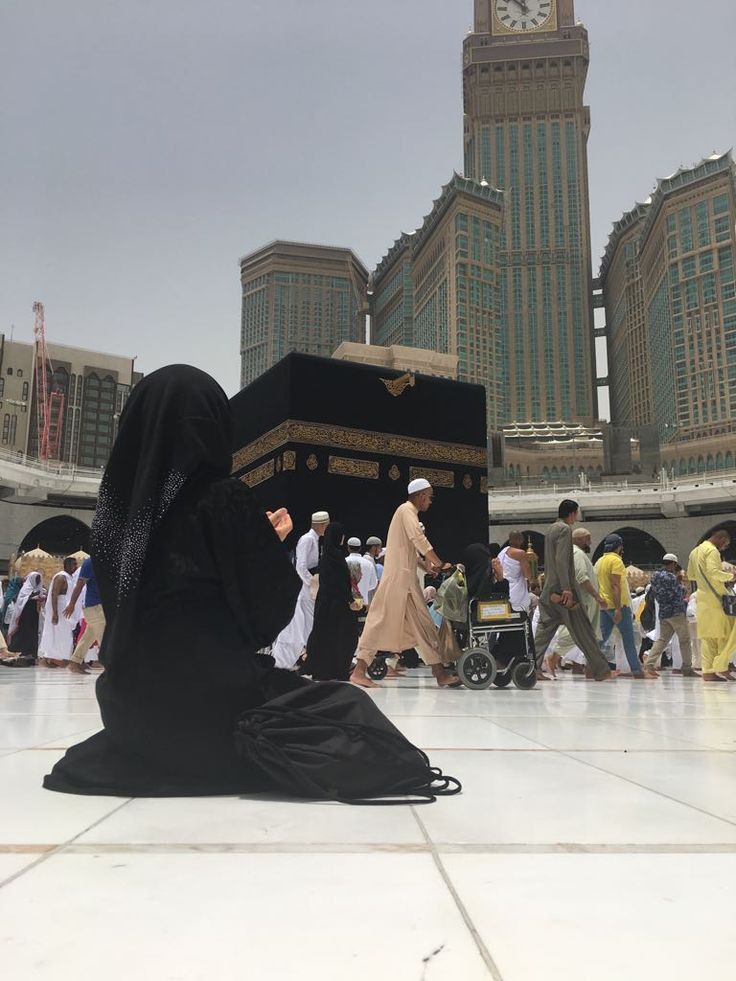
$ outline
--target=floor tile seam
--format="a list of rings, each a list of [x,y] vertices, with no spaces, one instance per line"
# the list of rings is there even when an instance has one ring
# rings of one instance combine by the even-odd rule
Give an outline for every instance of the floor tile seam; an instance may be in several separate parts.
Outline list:
[[[393,713],[385,709],[385,707],[381,707],[385,715],[390,719],[428,719],[432,720],[440,718],[464,720],[471,719],[486,719],[485,715],[472,713],[460,713],[448,715],[442,714],[421,714],[415,713],[407,714]]]
[[[205,843],[167,842],[80,842],[38,846],[26,845],[0,846],[0,854],[58,854],[61,850],[65,855],[114,854],[288,854],[296,855],[313,854],[377,854],[392,855],[429,854],[432,848],[425,842],[396,843],[378,842],[296,842],[283,841],[270,843],[260,842]]]
[[[573,714],[569,713],[558,713],[548,712],[540,715],[517,716],[511,715],[501,717],[512,719],[523,719],[538,718],[573,721],[587,720],[605,723],[617,721],[621,721],[621,714],[611,715],[594,715],[586,712]],[[687,721],[709,721],[716,722],[723,721],[727,722],[736,720],[736,712],[733,717],[713,716],[677,716],[670,714],[664,714],[654,717],[660,719]],[[493,719],[495,721],[495,717],[486,712],[477,717]]]
[[[266,843],[104,843],[85,843],[50,845],[0,845],[0,855],[37,855],[41,857],[51,857],[62,852],[66,855],[142,855],[281,854],[285,855],[328,854],[360,855],[367,854],[402,855],[431,855],[434,848],[439,855],[544,855],[548,854],[641,855],[736,854],[736,843],[607,843],[579,843],[575,842],[535,843],[514,842],[460,843],[431,841],[422,843],[390,844],[384,843],[300,843],[296,842]]]
[[[494,747],[445,746],[427,746],[422,744],[417,747],[426,752],[465,752],[480,753],[484,752],[493,753],[543,753],[554,751],[541,747],[508,748]]]
[[[24,706],[20,703],[15,703],[11,706],[0,708],[0,718],[20,716],[35,718],[46,718],[78,716],[100,715],[96,701],[89,701],[89,711],[83,710],[65,711],[66,700],[59,700],[61,704],[57,707],[45,704],[41,706],[31,705]]]
[[[24,747],[22,751],[25,752],[56,752],[65,751],[71,747],[65,746],[56,746],[44,744],[40,744],[35,746]],[[76,734],[69,734],[72,735],[81,735],[81,733]],[[82,732],[89,731],[87,730],[82,730]]]
[[[542,741],[501,723],[492,717],[487,717],[488,719],[514,735],[538,744],[553,752],[585,752],[589,750],[567,750],[548,745]],[[717,751],[726,752],[736,752],[736,750],[719,750],[704,743],[693,742],[676,737],[672,738],[697,748],[701,752]],[[619,724],[627,729],[649,735],[662,735],[651,730],[640,729],[615,719],[600,720],[613,725]],[[672,750],[630,750],[626,752],[672,752]],[[597,750],[589,751],[592,752],[622,752],[623,750],[617,749]],[[544,716],[545,721],[559,717]],[[681,749],[680,752],[692,752],[696,750]]]
[[[540,740],[525,735],[508,726],[498,722],[491,717],[487,718],[503,730],[528,741],[547,751],[555,752],[554,747],[549,746]]]
[[[481,935],[450,877],[441,857],[420,816],[415,805],[412,805],[410,809],[426,843],[435,866],[481,957],[491,978],[495,981],[504,981],[503,976],[496,962]]]
[[[707,751],[712,750],[717,750],[719,747],[712,746],[703,740],[696,742],[692,740],[678,736],[674,736],[670,737],[663,734],[652,729],[641,726],[636,726],[630,723],[625,723],[620,723],[633,730],[648,734],[659,736],[664,739],[668,738],[672,738],[692,745],[701,747]],[[705,720],[708,721],[730,721],[728,720]],[[736,751],[736,749],[729,751],[731,752]]]
[[[30,745],[24,748],[27,751],[38,751],[65,750],[70,747],[52,747],[48,745],[49,742],[53,742],[53,740],[46,740],[43,742]],[[62,737],[58,738],[71,739],[84,733],[90,731],[90,727],[87,726],[83,728],[66,734]]]
[[[59,844],[44,853],[40,854],[38,858],[13,874],[0,881],[0,889],[4,888],[22,876],[30,872],[53,857],[64,852],[67,846],[75,842],[82,835],[92,830],[106,819],[119,811],[134,799],[130,798],[125,800],[65,842]]]
[[[470,752],[479,753],[483,752],[494,753],[622,753],[628,755],[648,754],[653,755],[691,754],[706,755],[715,754],[732,755],[736,754],[736,750],[719,750],[703,748],[664,750],[654,749],[634,749],[615,747],[590,749],[586,747],[561,749],[552,747],[529,747],[509,748],[450,746],[430,746],[420,745],[419,748],[426,752]]]
[[[560,842],[556,843],[457,843],[437,841],[435,847],[440,855],[470,854],[489,855],[499,854],[524,855],[564,854],[617,855],[635,854],[646,855],[711,854],[736,854],[736,843],[721,842],[715,843],[685,843],[681,844],[659,843],[611,843],[607,842],[593,843]]]
[[[667,800],[732,827],[736,827],[736,821],[732,821],[697,805],[689,803],[663,791],[650,787],[631,778],[622,775],[590,761],[576,757],[567,751],[560,750],[558,754],[597,771],[608,775]]]

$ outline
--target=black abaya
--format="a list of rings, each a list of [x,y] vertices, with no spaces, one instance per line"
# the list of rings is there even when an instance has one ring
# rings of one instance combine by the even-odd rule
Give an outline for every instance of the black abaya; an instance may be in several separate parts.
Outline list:
[[[38,654],[39,636],[39,611],[37,599],[32,596],[26,602],[18,621],[18,626],[12,638],[9,642],[9,649],[24,656],[36,658]]]
[[[319,588],[315,605],[314,625],[308,641],[305,672],[317,680],[348,680],[358,641],[358,623],[357,614],[349,609],[353,599],[350,572],[340,545],[344,535],[342,526],[333,522],[325,532],[323,550],[319,566]]]
[[[177,796],[237,793],[266,789],[261,778],[236,754],[233,733],[240,714],[305,681],[274,668],[272,658],[256,654],[290,621],[301,584],[282,545],[248,487],[227,477],[230,457],[229,409],[226,396],[213,380],[197,370],[179,366],[151,374],[134,390],[121,420],[120,434],[103,481],[102,504],[115,512],[98,514],[93,525],[92,554],[107,621],[101,656],[106,669],[96,686],[104,727],[102,732],[69,750],[43,782],[48,789],[74,793],[133,796]],[[159,458],[152,456],[145,437],[150,436]]]

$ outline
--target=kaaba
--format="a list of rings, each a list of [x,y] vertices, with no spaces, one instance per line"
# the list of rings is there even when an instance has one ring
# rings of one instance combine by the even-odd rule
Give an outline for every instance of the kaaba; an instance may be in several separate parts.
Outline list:
[[[424,517],[428,536],[441,557],[453,562],[468,543],[488,541],[488,496],[485,391],[482,386],[339,360],[291,353],[231,399],[234,425],[233,474],[252,487],[266,510],[288,507],[295,527],[290,546],[309,528],[313,511],[326,510],[344,526],[347,536],[378,536],[384,541],[394,509],[406,499],[409,480],[424,476],[435,488],[434,504]]]

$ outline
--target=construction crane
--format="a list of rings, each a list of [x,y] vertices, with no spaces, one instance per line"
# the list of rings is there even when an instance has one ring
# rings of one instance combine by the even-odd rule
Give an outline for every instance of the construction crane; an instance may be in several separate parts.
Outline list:
[[[64,392],[53,386],[53,369],[46,344],[44,304],[36,300],[33,305],[33,312],[35,316],[34,329],[34,336],[36,344],[36,383],[35,387],[38,455],[39,460],[52,460],[59,459],[59,455],[65,399]]]

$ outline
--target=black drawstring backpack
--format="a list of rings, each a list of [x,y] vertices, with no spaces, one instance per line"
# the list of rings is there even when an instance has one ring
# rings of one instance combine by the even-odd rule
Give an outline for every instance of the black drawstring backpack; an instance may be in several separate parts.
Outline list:
[[[462,788],[459,781],[431,765],[425,753],[411,744],[385,716],[366,693],[346,682],[310,683],[244,713],[238,721],[235,733],[236,746],[241,756],[266,776],[270,784],[292,796],[357,804],[427,804],[436,801],[437,797],[458,794]]]

